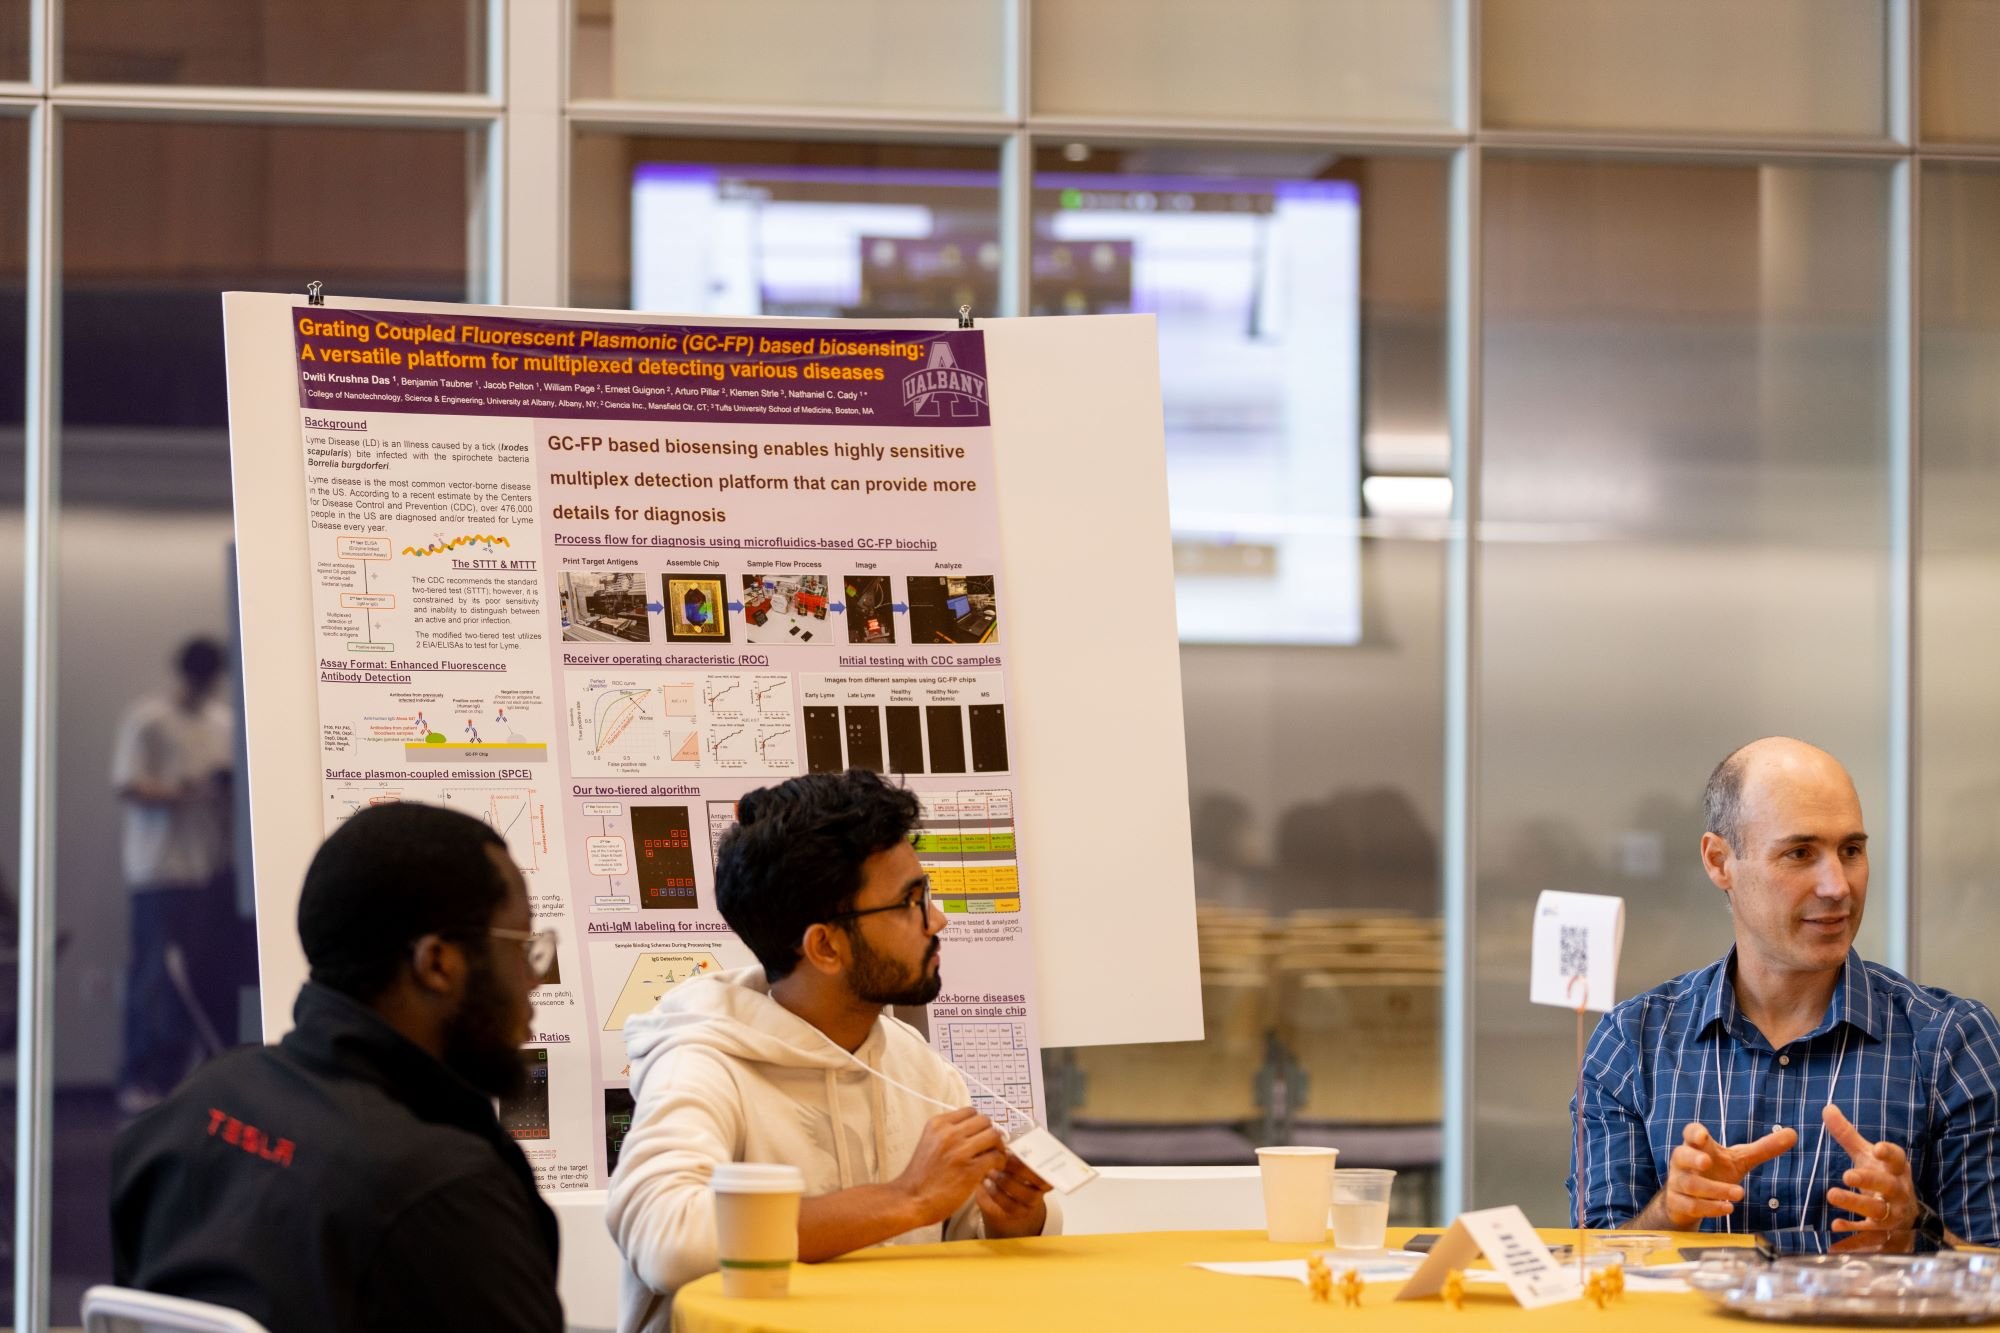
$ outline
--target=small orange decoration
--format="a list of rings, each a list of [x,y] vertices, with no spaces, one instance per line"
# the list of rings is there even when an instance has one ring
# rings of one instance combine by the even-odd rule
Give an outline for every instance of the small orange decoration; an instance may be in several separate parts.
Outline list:
[[[1314,1254],[1307,1260],[1308,1285],[1313,1301],[1322,1303],[1330,1301],[1333,1282],[1330,1271],[1322,1255]]]

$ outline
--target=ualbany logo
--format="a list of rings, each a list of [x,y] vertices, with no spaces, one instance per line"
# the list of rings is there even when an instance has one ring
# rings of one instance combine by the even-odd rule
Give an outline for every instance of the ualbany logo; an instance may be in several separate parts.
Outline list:
[[[949,342],[939,341],[931,344],[927,365],[905,377],[902,383],[902,399],[915,417],[940,417],[948,412],[951,417],[976,417],[987,402],[987,383],[984,376],[959,368]]]

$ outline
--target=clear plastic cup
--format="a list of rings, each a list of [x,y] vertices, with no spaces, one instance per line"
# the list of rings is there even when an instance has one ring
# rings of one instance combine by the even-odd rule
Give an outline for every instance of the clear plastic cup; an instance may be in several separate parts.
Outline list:
[[[1647,1257],[1653,1253],[1673,1247],[1673,1238],[1665,1234],[1627,1231],[1587,1232],[1586,1251],[1594,1259],[1594,1252],[1601,1252],[1617,1263],[1634,1268],[1643,1266]]]
[[[1324,1147],[1276,1146],[1257,1149],[1269,1240],[1287,1243],[1322,1243],[1327,1236],[1331,1181],[1338,1150]]]
[[[1336,1249],[1346,1251],[1378,1251],[1384,1248],[1392,1186],[1396,1171],[1385,1169],[1350,1168],[1333,1171],[1331,1185],[1331,1210]]]
[[[716,1213],[717,1251],[724,1295],[732,1297],[774,1298],[788,1295],[790,1268],[797,1258],[799,1209],[804,1184],[802,1171],[793,1166],[726,1162],[715,1167],[711,1181]]]

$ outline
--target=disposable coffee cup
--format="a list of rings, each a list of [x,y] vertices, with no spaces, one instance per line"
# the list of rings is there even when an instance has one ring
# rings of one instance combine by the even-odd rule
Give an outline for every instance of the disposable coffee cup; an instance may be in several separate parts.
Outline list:
[[[799,1209],[804,1183],[802,1172],[794,1166],[727,1162],[715,1167],[711,1181],[715,1207],[718,1257],[724,1295],[731,1297],[776,1298],[788,1295],[790,1268],[797,1258]]]
[[[1332,1174],[1332,1217],[1336,1248],[1345,1251],[1378,1251],[1384,1249],[1394,1169],[1336,1169]]]
[[[1324,1147],[1277,1146],[1257,1148],[1269,1240],[1286,1243],[1322,1243],[1327,1237],[1332,1178],[1338,1150]]]

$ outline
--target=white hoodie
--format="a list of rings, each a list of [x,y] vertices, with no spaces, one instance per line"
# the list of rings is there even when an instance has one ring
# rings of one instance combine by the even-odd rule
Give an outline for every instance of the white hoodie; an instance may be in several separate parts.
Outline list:
[[[771,999],[761,967],[691,979],[670,991],[657,1008],[628,1020],[625,1031],[635,1109],[608,1192],[607,1222],[627,1265],[621,1279],[621,1333],[666,1333],[673,1293],[683,1284],[718,1269],[714,1212],[708,1182],[717,1162],[789,1163],[804,1171],[806,1198],[894,1179],[908,1165],[926,1123],[942,1110],[863,1071],[822,1032]],[[899,1083],[955,1107],[971,1103],[963,1078],[913,1028],[884,1013],[854,1056]],[[904,1233],[888,1243],[918,1243],[981,1237],[984,1220],[970,1197],[947,1222]],[[1059,1213],[1050,1195],[1047,1234],[1059,1230]]]

